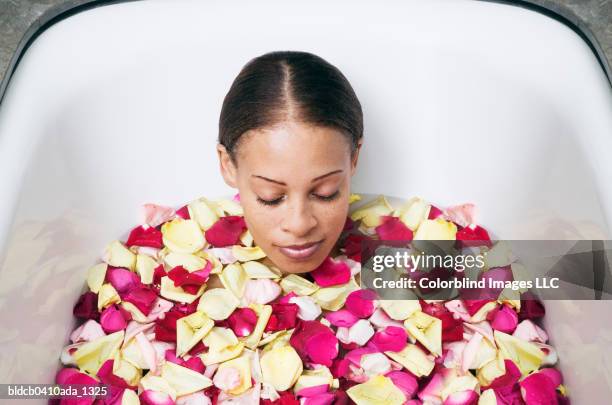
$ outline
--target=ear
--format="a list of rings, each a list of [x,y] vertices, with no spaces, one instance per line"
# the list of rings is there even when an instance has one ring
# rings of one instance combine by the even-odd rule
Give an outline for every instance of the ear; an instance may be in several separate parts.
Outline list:
[[[233,188],[237,188],[237,170],[225,146],[221,144],[217,144],[217,149],[219,160],[220,166],[220,170],[223,178],[227,185]]]
[[[353,176],[356,170],[359,155],[361,147],[363,142],[363,138],[359,140],[357,147],[351,161],[351,176]]]

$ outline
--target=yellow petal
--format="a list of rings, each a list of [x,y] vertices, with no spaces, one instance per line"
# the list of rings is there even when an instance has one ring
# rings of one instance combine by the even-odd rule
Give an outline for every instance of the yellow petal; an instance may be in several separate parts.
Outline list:
[[[349,397],[358,405],[402,405],[407,399],[401,390],[395,386],[390,378],[380,375],[371,378],[365,383],[354,385],[346,391]]]
[[[214,326],[214,321],[208,317],[201,311],[195,311],[195,312],[185,317],[178,319],[176,324],[177,340],[176,352],[177,356],[182,356],[190,350],[212,330]]]
[[[198,304],[198,310],[202,311],[212,319],[218,321],[227,319],[231,314],[239,305],[239,301],[229,290],[222,288],[217,288],[206,291],[202,296]]]
[[[237,260],[241,262],[251,261],[252,260],[257,260],[266,257],[265,253],[259,246],[251,247],[245,247],[237,245],[233,245],[232,248],[232,253]]]
[[[199,199],[192,202],[188,205],[188,209],[190,216],[199,226],[202,230],[206,230],[210,228],[219,218],[218,207],[216,203],[207,199],[203,197]]]
[[[142,254],[138,254],[136,262],[136,271],[140,276],[141,282],[144,284],[152,284],[154,277],[154,270],[159,264],[151,257],[147,255]]]
[[[192,253],[196,252],[204,247],[206,243],[202,231],[196,222],[192,220],[186,220],[179,218],[177,218],[169,222],[164,223],[161,229],[163,237],[163,242],[172,252],[181,253]]]
[[[234,346],[238,344],[239,342],[233,331],[231,329],[223,327],[213,327],[208,334],[204,337],[203,342],[210,350],[215,351],[220,351],[228,347]]]
[[[129,362],[124,360],[121,355],[121,351],[117,351],[114,357],[113,368],[113,374],[121,378],[126,381],[129,385],[133,386],[137,386],[139,382],[142,377],[142,370],[136,367]]]
[[[207,377],[200,373],[190,369],[171,362],[166,362],[162,365],[161,376],[176,392],[176,396],[186,395],[206,388],[212,385],[212,381]]]
[[[246,247],[251,247],[253,244],[254,240],[250,231],[247,228],[240,236],[240,242]]]
[[[361,220],[364,225],[368,227],[375,227],[381,224],[381,216],[390,215],[393,209],[386,199],[385,195],[379,195],[376,199],[368,203],[351,213],[350,217],[353,221],[357,221]]]
[[[537,370],[546,356],[545,353],[533,344],[510,335],[495,330],[494,333],[495,340],[504,358],[512,360],[516,365],[524,376],[533,371]]]
[[[139,397],[135,391],[130,389],[125,389],[123,392],[121,399],[121,405],[140,405]]]
[[[286,346],[284,345],[289,345],[289,341],[293,331],[293,329],[288,330],[282,330],[271,334],[260,340],[259,346],[264,346],[262,352],[269,351],[277,347]]]
[[[110,283],[106,283],[101,286],[98,293],[98,310],[100,311],[105,308],[113,304],[121,302],[121,299],[114,287]]]
[[[417,377],[428,376],[434,368],[435,362],[420,348],[413,344],[408,344],[405,348],[399,352],[386,351],[385,354],[393,360],[399,363],[407,369]]]
[[[136,306],[129,302],[123,302],[119,305],[124,309],[130,313],[134,321],[142,323],[146,323],[150,321],[147,318]]]
[[[124,360],[141,369],[145,369],[149,367],[142,354],[140,347],[135,339],[131,339],[128,344],[124,346],[121,350],[122,357]]]
[[[131,270],[135,270],[136,259],[136,255],[118,240],[115,240],[109,244],[106,248],[104,256],[104,261],[110,265],[116,267],[120,267],[127,268]]]
[[[236,216],[243,216],[244,214],[242,206],[236,202],[232,200],[226,199],[219,199],[214,201],[223,211],[229,215]]]
[[[488,386],[497,378],[503,376],[506,372],[504,360],[502,353],[498,351],[496,357],[479,368],[476,375],[479,382],[481,386]]]
[[[204,291],[206,287],[206,284],[202,285],[196,294],[191,294],[184,291],[182,287],[176,287],[173,281],[167,276],[161,277],[161,287],[160,292],[161,296],[169,300],[175,301],[183,303],[191,303],[201,296]]]
[[[269,351],[263,354],[260,361],[263,377],[263,381],[270,384],[278,391],[284,391],[290,388],[297,380],[302,373],[303,369],[302,361],[293,347],[289,346],[282,346]]]
[[[444,401],[450,395],[454,393],[472,390],[476,391],[479,385],[478,381],[471,373],[467,373],[463,375],[455,375],[447,381],[445,381],[445,385],[442,390],[440,394]]]
[[[414,240],[455,240],[456,238],[457,227],[454,223],[440,218],[433,220],[425,219],[420,225],[414,235]]]
[[[495,309],[498,305],[496,301],[491,301],[481,307],[475,314],[470,317],[469,323],[478,323],[483,321],[486,320],[488,313]]]
[[[234,346],[228,347],[218,352],[213,351],[209,351],[199,355],[204,365],[208,366],[212,364],[218,364],[237,357],[240,356],[243,351],[244,347],[244,343],[241,342]]]
[[[402,321],[406,319],[416,312],[421,310],[420,304],[418,300],[381,300],[380,305],[388,316],[392,319]]]
[[[320,307],[325,310],[334,311],[338,310],[344,306],[347,297],[351,292],[360,288],[352,277],[348,283],[342,285],[329,287],[321,288],[314,292],[311,296]]]
[[[270,318],[272,313],[272,309],[271,305],[252,304],[248,306],[255,311],[258,315],[258,319],[253,331],[245,340],[245,344],[249,349],[254,350],[258,345],[261,339],[264,330]]]
[[[296,393],[300,390],[304,388],[312,387],[316,386],[325,385],[331,387],[334,379],[332,374],[328,368],[324,366],[322,366],[313,370],[304,370],[303,372],[296,382],[293,389]]]
[[[355,202],[359,201],[362,199],[361,195],[355,193],[351,193],[349,196],[349,204],[351,204]]]
[[[87,283],[90,290],[95,293],[98,293],[104,282],[107,268],[108,265],[105,263],[100,263],[94,266],[93,266],[88,270]]]
[[[481,393],[478,401],[478,405],[497,405],[497,401],[495,393],[493,389],[488,389]]]
[[[301,296],[309,295],[313,293],[319,288],[316,284],[311,282],[304,278],[295,274],[289,274],[281,280],[280,285],[286,295],[287,293],[293,292],[298,295]]]
[[[186,271],[193,272],[205,268],[207,264],[207,260],[197,255],[190,254],[184,253],[175,253],[173,252],[168,254],[164,257],[164,261],[168,267],[171,269],[178,266],[182,266]]]
[[[419,311],[412,314],[409,318],[405,320],[404,325],[408,332],[428,349],[433,354],[439,357],[442,353],[442,324],[440,319],[431,316],[421,311]]]
[[[230,367],[235,369],[239,372],[240,378],[240,384],[236,387],[228,391],[229,394],[234,395],[239,395],[243,393],[249,389],[252,385],[251,378],[251,367],[249,358],[245,356],[241,356],[232,360],[221,363],[218,368],[217,372]]]
[[[276,279],[281,277],[281,272],[277,268],[273,267],[269,267],[260,262],[256,261],[248,261],[241,264],[246,273],[249,278],[254,279]]]
[[[143,390],[149,390],[156,391],[168,394],[172,399],[173,401],[176,400],[177,395],[176,391],[169,383],[169,382],[160,376],[156,376],[151,374],[152,373],[147,373],[140,381]]]
[[[398,216],[403,223],[414,232],[419,227],[422,222],[428,218],[431,206],[424,200],[418,197],[413,197],[407,201],[403,206],[396,210],[393,214],[394,216]]]
[[[234,294],[235,297],[239,299],[243,297],[248,278],[246,273],[242,266],[238,263],[227,264],[223,270],[219,278],[224,287]]]
[[[198,252],[197,255],[208,262],[211,263],[212,267],[211,274],[220,274],[223,268],[223,265],[219,259],[214,255],[210,253],[203,250],[203,251]]]
[[[86,343],[78,348],[73,354],[73,357],[78,367],[82,370],[95,375],[101,366],[105,361],[114,357],[116,352],[118,351],[124,337],[124,331],[121,330]]]

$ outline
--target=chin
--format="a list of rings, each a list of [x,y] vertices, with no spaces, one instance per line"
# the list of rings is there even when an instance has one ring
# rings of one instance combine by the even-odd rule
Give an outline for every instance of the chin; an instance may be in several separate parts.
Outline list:
[[[300,274],[307,273],[313,270],[319,266],[323,261],[327,255],[318,255],[308,260],[300,261],[292,260],[288,258],[281,254],[278,255],[281,257],[269,257],[283,273],[290,274]]]

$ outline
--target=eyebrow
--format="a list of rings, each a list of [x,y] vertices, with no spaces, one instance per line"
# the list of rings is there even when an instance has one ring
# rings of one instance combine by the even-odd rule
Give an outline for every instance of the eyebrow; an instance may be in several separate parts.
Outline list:
[[[317,177],[312,180],[311,182],[315,182],[324,178],[343,171],[344,170],[338,169]],[[252,177],[258,178],[277,184],[281,185],[286,186],[286,183],[276,180],[272,179],[259,175],[252,175]]]

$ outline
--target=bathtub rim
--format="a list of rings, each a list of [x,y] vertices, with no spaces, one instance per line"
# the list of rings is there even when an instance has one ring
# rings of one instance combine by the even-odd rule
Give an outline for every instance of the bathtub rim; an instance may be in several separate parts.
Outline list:
[[[41,15],[28,28],[19,42],[12,56],[0,85],[0,107],[1,107],[9,84],[21,60],[34,41],[46,30],[55,24],[76,14],[96,8],[120,3],[135,2],[145,0],[71,0],[63,4],[52,8]],[[606,78],[612,91],[612,71],[602,47],[594,34],[580,18],[550,3],[546,5],[536,3],[543,0],[472,0],[482,2],[504,4],[509,6],[520,7],[538,13],[562,23],[576,33],[587,45],[593,53]]]

